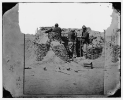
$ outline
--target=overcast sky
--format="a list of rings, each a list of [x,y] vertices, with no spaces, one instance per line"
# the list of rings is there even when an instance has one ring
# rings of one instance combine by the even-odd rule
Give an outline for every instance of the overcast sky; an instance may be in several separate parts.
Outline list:
[[[112,5],[108,3],[20,3],[19,6],[19,24],[22,32],[26,34],[27,33],[31,34],[35,34],[36,29],[37,27],[41,27],[54,26],[55,23],[58,23],[61,28],[81,28],[83,24],[84,25],[85,25],[93,30],[102,32],[110,26],[112,19],[111,14],[112,16],[113,8],[112,10]]]

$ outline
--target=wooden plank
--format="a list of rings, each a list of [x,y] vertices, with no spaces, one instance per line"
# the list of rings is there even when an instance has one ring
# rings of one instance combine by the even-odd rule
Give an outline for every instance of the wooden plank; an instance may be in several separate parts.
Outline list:
[[[90,63],[84,63],[84,67],[91,67],[91,69],[93,69],[93,65],[92,62]]]

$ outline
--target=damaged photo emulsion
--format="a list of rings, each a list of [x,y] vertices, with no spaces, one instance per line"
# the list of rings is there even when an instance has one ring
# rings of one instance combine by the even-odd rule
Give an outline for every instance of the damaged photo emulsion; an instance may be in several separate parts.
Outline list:
[[[11,44],[13,47],[12,41],[16,44],[13,40],[13,35],[16,42],[21,34],[23,41],[19,40],[21,47],[16,45],[16,49],[10,48],[12,54],[16,55],[20,52],[17,49],[22,49],[22,55],[16,57],[22,57],[23,60],[22,70],[19,71],[19,67],[16,68],[15,64],[16,60],[15,57],[12,63],[15,65],[15,72],[17,76],[4,76],[9,80],[4,80],[5,86],[9,89],[9,85],[5,83],[10,81],[8,77],[13,77],[13,84],[17,84],[17,77],[19,76],[21,80],[20,84],[20,88],[10,85],[12,88],[10,90],[14,96],[31,95],[66,95],[70,96],[75,95],[107,95],[112,93],[113,90],[114,92],[118,86],[119,89],[120,79],[119,69],[120,63],[120,14],[113,8],[111,3],[50,3],[19,3],[16,7],[12,9],[12,13],[6,14],[8,18],[7,22],[5,24],[4,34],[10,33],[9,29],[13,30],[14,34],[13,33],[8,36],[6,34],[4,40],[6,45],[9,43],[6,37],[11,38]],[[20,29],[18,34],[16,34],[16,23],[18,24],[19,29]],[[12,18],[11,14],[17,18],[18,22],[15,22]],[[10,73],[6,68],[10,67],[6,64],[5,71]],[[17,74],[18,71],[23,74]],[[6,46],[6,50],[9,46]],[[12,92],[17,91],[19,92]]]

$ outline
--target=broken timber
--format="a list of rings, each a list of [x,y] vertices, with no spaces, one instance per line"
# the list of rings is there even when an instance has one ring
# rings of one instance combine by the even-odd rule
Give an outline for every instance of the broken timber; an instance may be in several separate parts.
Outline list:
[[[93,69],[93,65],[92,62],[90,63],[84,63],[84,67],[90,68]]]

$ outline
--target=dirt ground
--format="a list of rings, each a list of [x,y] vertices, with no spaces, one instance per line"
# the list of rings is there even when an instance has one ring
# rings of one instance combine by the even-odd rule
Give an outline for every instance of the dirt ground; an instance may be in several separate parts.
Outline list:
[[[50,50],[41,62],[36,62],[30,61],[33,63],[27,63],[25,67],[25,79],[24,90],[25,94],[31,94],[35,95],[36,94],[51,94],[55,95],[66,94],[83,94],[98,95],[103,95],[104,89],[104,58],[102,55],[99,59],[93,60],[88,60],[81,57],[75,58],[74,61],[69,62],[71,63],[66,63],[58,57],[55,54],[52,50]],[[84,67],[83,63],[89,63],[92,62],[94,67],[92,70],[91,67]]]

